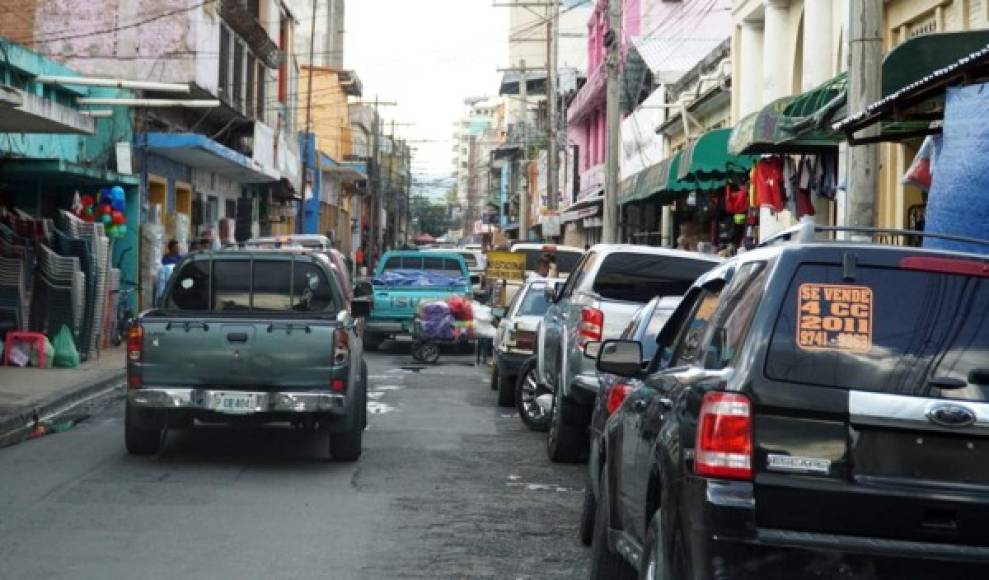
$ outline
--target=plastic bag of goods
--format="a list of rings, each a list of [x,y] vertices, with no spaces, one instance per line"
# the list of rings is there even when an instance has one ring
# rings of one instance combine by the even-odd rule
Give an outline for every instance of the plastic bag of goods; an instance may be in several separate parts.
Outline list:
[[[421,302],[418,309],[418,317],[424,322],[438,322],[451,314],[449,306],[446,302],[438,301]]]
[[[493,323],[494,318],[491,307],[483,304],[477,301],[471,301],[471,308],[473,313],[473,317],[476,322],[482,322]]]
[[[474,318],[471,304],[471,300],[464,297],[455,295],[448,299],[449,310],[456,320],[461,321],[472,321]]]
[[[45,359],[45,368],[51,368],[54,363],[54,355],[55,351],[53,346],[46,336],[44,345]],[[40,357],[37,348],[32,348],[30,355],[30,364],[34,367],[40,367]]]
[[[19,341],[11,345],[9,349],[9,360],[14,366],[23,367],[28,365],[32,356],[32,347],[30,343]]]
[[[902,180],[903,184],[912,185],[926,191],[931,190],[933,179],[933,164],[941,147],[941,138],[934,136],[927,136],[904,176]]]
[[[447,314],[436,319],[423,319],[421,322],[421,332],[423,337],[428,339],[449,341],[455,339],[455,326],[456,322],[451,315]]]
[[[80,360],[79,354],[75,344],[71,330],[67,326],[63,325],[53,341],[53,345],[55,350],[54,359],[54,366],[61,368],[74,368],[79,366]]]

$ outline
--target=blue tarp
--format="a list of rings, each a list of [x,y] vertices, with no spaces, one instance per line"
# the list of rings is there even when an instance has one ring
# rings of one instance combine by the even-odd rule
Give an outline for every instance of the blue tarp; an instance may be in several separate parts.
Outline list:
[[[989,152],[989,125],[985,121],[986,112],[989,108],[989,83],[948,89],[947,93],[943,129],[943,145],[933,167],[933,182],[927,206],[925,230],[934,233],[949,234],[989,240],[989,173],[985,160]],[[926,238],[923,246],[938,249],[985,253],[987,247],[974,244]]]
[[[467,281],[463,276],[449,275],[423,270],[400,269],[386,271],[373,279],[373,284],[390,287],[463,287],[467,285]]]

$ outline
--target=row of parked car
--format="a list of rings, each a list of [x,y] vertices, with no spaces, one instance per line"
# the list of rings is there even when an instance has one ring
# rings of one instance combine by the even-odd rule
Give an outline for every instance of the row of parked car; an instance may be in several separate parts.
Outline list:
[[[599,245],[590,249],[564,280],[530,280],[506,310],[499,331],[493,380],[501,404],[515,404],[527,425],[546,430],[549,459],[589,464],[579,538],[592,549],[591,578],[747,579],[752,578],[977,578],[989,572],[989,316],[989,242],[980,242],[983,253],[819,240],[813,224],[806,224],[725,263],[713,257],[639,246]]]

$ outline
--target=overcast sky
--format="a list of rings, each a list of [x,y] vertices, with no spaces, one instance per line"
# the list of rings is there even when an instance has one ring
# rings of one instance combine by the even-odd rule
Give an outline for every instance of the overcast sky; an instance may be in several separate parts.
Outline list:
[[[398,106],[380,108],[384,120],[415,124],[413,126],[396,128],[396,133],[409,139],[417,150],[413,157],[413,175],[416,180],[427,182],[450,177],[453,171],[452,126],[464,110],[464,98],[497,94],[501,75],[495,70],[507,64],[508,9],[492,7],[493,0],[349,0],[346,6],[345,67],[356,71],[362,80],[365,100],[372,101],[377,94],[382,100],[399,102]],[[443,189],[431,188],[435,195]],[[414,142],[431,139],[436,142]]]

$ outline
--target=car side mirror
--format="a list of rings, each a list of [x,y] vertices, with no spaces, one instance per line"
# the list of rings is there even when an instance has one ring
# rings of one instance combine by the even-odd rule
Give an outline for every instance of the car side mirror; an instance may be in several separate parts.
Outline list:
[[[365,318],[371,315],[371,302],[365,299],[356,299],[351,302],[351,316],[355,318]]]
[[[597,360],[601,350],[602,343],[599,341],[592,341],[585,344],[584,349],[584,355],[585,357],[593,360]]]
[[[500,320],[504,318],[506,313],[506,308],[492,308],[491,311],[492,316],[496,319]]]
[[[642,362],[643,356],[641,343],[637,341],[621,340],[607,340],[601,344],[600,351],[597,358],[596,367],[598,371],[624,377],[635,377],[640,375],[642,371]]]

